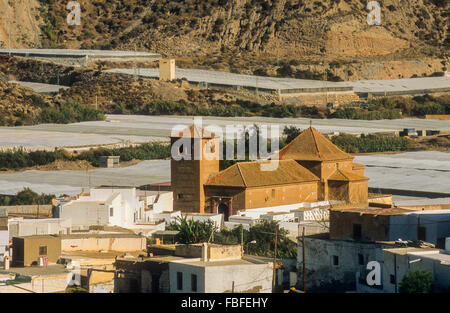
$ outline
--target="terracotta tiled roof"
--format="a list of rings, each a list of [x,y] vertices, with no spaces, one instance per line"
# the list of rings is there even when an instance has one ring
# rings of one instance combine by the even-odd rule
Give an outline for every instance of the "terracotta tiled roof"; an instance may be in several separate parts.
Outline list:
[[[367,166],[366,165],[359,163],[354,163],[353,161],[352,166],[352,167],[355,171],[355,169],[363,169]]]
[[[310,161],[320,161],[343,160],[353,159],[353,156],[341,150],[329,140],[321,134],[314,128],[310,127],[304,131],[285,147],[280,151],[279,155],[280,159],[288,159]]]
[[[293,160],[280,160],[277,169],[273,171],[261,171],[261,164],[267,161],[247,162],[243,162],[235,164],[210,178],[206,185],[213,186],[223,186],[240,187],[244,188],[249,187],[254,187],[300,183],[318,181],[319,178],[302,166]]]
[[[214,138],[216,137],[215,133],[211,132],[208,131],[203,128],[196,125],[191,125],[190,127],[186,127],[185,129],[181,131],[177,130],[173,130],[171,133],[171,137],[174,138],[203,138],[207,139]]]
[[[337,169],[332,175],[328,177],[328,180],[335,181],[352,181],[369,180],[369,178],[364,176],[363,176],[353,173],[350,172]]]

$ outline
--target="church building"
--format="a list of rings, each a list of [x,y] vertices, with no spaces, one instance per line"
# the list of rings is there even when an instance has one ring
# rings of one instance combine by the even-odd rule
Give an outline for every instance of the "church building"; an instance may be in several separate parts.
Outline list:
[[[219,170],[219,137],[196,126],[192,126],[186,131],[171,134],[172,149],[171,172],[171,182],[174,195],[174,210],[185,212],[210,213],[222,213],[226,220],[238,211],[329,200],[338,200],[353,204],[368,205],[368,178],[364,176],[365,165],[353,163],[353,156],[341,150],[325,137],[312,127],[308,128],[280,151],[278,166],[272,171],[261,171],[261,163],[268,161],[239,162],[222,171]],[[190,143],[191,151],[185,151],[177,145],[182,139]],[[181,155],[193,155],[189,160],[174,157],[174,153]]]

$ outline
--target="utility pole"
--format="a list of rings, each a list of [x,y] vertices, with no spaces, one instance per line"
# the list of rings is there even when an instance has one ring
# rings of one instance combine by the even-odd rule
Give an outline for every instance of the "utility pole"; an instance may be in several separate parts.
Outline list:
[[[241,223],[241,245],[242,257],[244,254],[244,247],[243,232],[243,226]]]
[[[303,227],[302,234],[302,259],[303,265],[302,263],[303,271],[303,290],[306,294],[306,273],[305,256],[305,236],[304,238],[305,232],[305,227]]]
[[[277,225],[275,236],[275,243],[274,252],[273,269],[273,278],[272,289],[272,293],[276,292],[275,291],[276,281],[276,262],[277,250],[278,232],[278,227]]]

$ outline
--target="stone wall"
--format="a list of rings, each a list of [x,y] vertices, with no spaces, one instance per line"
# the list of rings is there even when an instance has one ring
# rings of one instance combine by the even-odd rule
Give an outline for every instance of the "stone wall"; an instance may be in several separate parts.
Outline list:
[[[329,103],[333,103],[338,105],[351,103],[360,99],[356,93],[352,92],[332,92],[328,93],[307,93],[301,94],[297,93],[289,94],[280,94],[280,100],[289,103],[294,103],[300,105],[316,106],[321,107],[325,107]]]

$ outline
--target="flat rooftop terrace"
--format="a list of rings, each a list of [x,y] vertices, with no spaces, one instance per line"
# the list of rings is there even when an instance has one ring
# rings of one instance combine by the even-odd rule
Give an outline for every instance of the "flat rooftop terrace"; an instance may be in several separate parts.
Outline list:
[[[1,270],[0,273],[3,274],[10,273],[17,274],[21,276],[26,276],[30,277],[37,276],[48,276],[69,273],[69,272],[64,265],[56,264],[57,265],[52,265],[40,267],[40,266],[10,268],[9,270]]]
[[[237,89],[244,88],[253,90],[255,89],[272,92],[278,90],[282,93],[303,93],[349,91],[353,90],[352,86],[343,82],[333,82],[310,80],[257,76],[205,70],[191,69],[184,69],[176,68],[176,79],[185,79],[191,83],[200,84],[207,84],[212,87],[233,87]],[[138,69],[114,69],[108,70],[105,72],[129,75],[135,75],[148,78],[159,79],[159,69],[155,68],[142,68]]]

